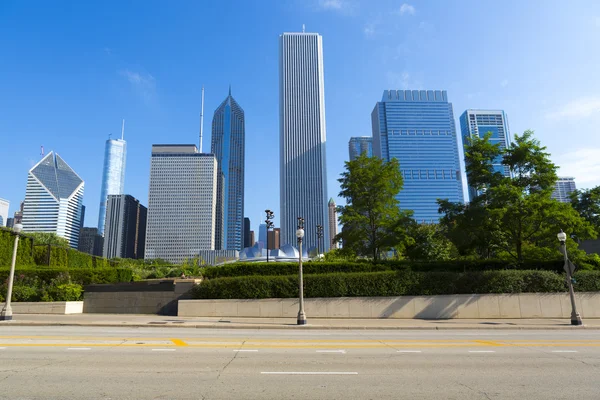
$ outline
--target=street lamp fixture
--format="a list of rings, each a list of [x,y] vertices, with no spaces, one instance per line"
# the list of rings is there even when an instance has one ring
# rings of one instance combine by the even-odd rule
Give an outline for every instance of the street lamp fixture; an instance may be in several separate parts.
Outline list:
[[[12,320],[12,315],[11,300],[13,287],[15,267],[16,263],[17,252],[20,235],[23,227],[22,224],[16,223],[13,228],[13,232],[15,233],[15,241],[13,251],[11,267],[9,273],[8,286],[5,305],[2,310],[0,314],[0,321],[8,320]]]
[[[271,210],[267,209],[266,211],[265,209],[266,217],[266,221],[265,219],[266,227],[266,246],[267,258],[267,262],[269,262],[269,233],[274,226],[274,224],[272,221],[273,217],[274,219],[274,214]]]
[[[556,235],[560,243],[561,249],[564,256],[564,268],[566,272],[567,276],[567,283],[569,290],[570,299],[572,308],[571,317],[571,325],[580,326],[583,324],[580,314],[577,312],[575,299],[574,292],[572,275],[575,270],[575,265],[569,260],[566,247],[566,243],[567,235],[562,230]]]
[[[323,236],[323,226],[319,224],[316,226],[317,242],[317,257],[321,256],[320,255],[320,246],[321,240]]]
[[[296,233],[297,238],[298,242],[299,256],[299,310],[297,318],[297,325],[307,325],[306,316],[304,310],[303,280],[302,261],[302,243],[304,235],[304,220],[302,217],[298,217],[298,227]]]

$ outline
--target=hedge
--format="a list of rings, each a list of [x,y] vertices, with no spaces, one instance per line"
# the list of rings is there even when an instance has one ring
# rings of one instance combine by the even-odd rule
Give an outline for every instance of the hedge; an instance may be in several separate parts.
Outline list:
[[[0,228],[0,265],[10,265],[12,261],[12,255],[15,237],[11,230],[4,228]],[[29,266],[35,264],[32,253],[33,239],[23,236],[21,236],[19,243],[17,254],[17,265],[24,265]]]
[[[417,272],[407,271],[394,271],[318,274],[304,275],[305,297],[344,297],[349,296],[366,297],[413,295],[474,294],[501,293],[566,292],[565,276],[550,271],[530,270],[516,270],[482,271],[462,273],[446,272]],[[193,297],[199,299],[250,299],[273,298],[292,298],[298,296],[297,274],[287,276],[259,276],[229,277],[206,280],[201,284],[195,287],[192,293]],[[600,271],[581,271],[575,273],[575,290],[580,291],[600,291]]]
[[[133,275],[131,269],[121,268],[80,268],[76,269],[56,268],[44,268],[18,267],[15,272],[15,277],[32,278],[37,278],[44,282],[49,283],[54,279],[61,277],[68,278],[71,282],[83,285],[94,284],[107,284],[132,281]],[[9,273],[9,268],[0,268],[0,282],[4,282],[8,279]]]
[[[376,264],[363,262],[307,262],[303,264],[304,274],[317,274],[363,272],[371,272],[405,270],[421,272],[457,272],[512,269],[527,270],[545,270],[561,272],[563,267],[563,261],[549,261],[525,262],[519,265],[502,260],[486,260],[470,261],[461,261],[418,262],[410,261],[384,261]],[[201,272],[204,277],[210,279],[226,277],[262,275],[267,276],[296,274],[298,270],[298,263],[235,263],[222,266],[208,267]]]

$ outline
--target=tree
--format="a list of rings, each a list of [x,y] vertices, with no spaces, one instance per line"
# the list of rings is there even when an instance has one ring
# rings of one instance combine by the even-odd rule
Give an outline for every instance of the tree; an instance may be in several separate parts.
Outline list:
[[[34,245],[50,245],[64,247],[69,247],[70,245],[69,241],[65,238],[61,237],[54,233],[44,232],[25,232],[26,236],[31,237],[34,241]]]
[[[403,180],[399,168],[399,163],[395,158],[388,162],[376,157],[361,156],[345,164],[346,169],[338,180],[341,185],[340,197],[346,198],[347,206],[338,206],[339,218],[340,222],[344,227],[342,231],[335,239],[344,241],[344,248],[360,256],[370,256],[375,261],[379,260],[381,252],[388,250],[399,242],[399,234],[403,231],[402,226],[408,217],[408,213],[400,211],[398,201],[396,197],[403,185]]]
[[[571,204],[575,210],[579,213],[579,215],[585,219],[591,224],[593,225],[597,232],[600,232],[600,186],[590,189],[574,191],[571,195]]]
[[[410,260],[427,261],[443,260],[444,261],[453,259],[456,255],[456,249],[451,241],[444,235],[442,227],[437,224],[428,224],[424,223],[420,224],[414,223],[409,229],[408,235],[410,239],[406,242],[404,253]]]
[[[552,190],[557,179],[556,172],[557,167],[552,163],[546,150],[534,136],[532,131],[527,131],[520,135],[515,135],[514,142],[506,149],[501,149],[490,143],[490,134],[481,139],[475,138],[468,142],[465,151],[465,159],[469,181],[479,190],[469,205],[444,202],[439,202],[441,211],[446,212],[446,216],[441,220],[447,234],[461,252],[470,251],[485,257],[496,256],[503,253],[518,262],[524,261],[524,255],[535,253],[531,251],[532,247],[551,249],[545,253],[558,255],[555,234],[561,230],[581,238],[587,238],[595,236],[594,228],[568,204],[561,203],[551,198]],[[494,172],[494,164],[501,160],[501,165],[510,171],[510,176],[504,176],[498,172]],[[571,246],[577,245],[570,238]]]

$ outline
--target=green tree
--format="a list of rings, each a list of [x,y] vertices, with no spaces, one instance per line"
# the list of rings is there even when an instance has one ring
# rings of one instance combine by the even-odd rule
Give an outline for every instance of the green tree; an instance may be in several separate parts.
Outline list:
[[[34,241],[34,245],[50,245],[64,247],[69,247],[70,245],[68,240],[62,237],[61,237],[54,233],[44,232],[26,232],[25,235],[32,238]]]
[[[402,188],[403,182],[399,167],[399,163],[395,158],[388,162],[376,157],[361,156],[345,164],[346,169],[338,180],[341,185],[340,197],[345,198],[347,205],[338,207],[340,223],[344,226],[343,230],[335,239],[344,241],[344,248],[360,256],[370,256],[375,261],[379,260],[380,254],[398,244],[400,235],[403,231],[402,226],[409,214],[400,211],[398,201],[396,197]]]
[[[414,223],[409,229],[407,242],[404,247],[404,253],[410,260],[429,261],[442,260],[444,261],[454,259],[457,255],[457,250],[451,241],[444,235],[443,228],[437,224],[428,224],[424,223],[420,224]]]
[[[591,224],[593,225],[597,232],[600,232],[600,186],[595,187],[595,188],[583,190],[578,190],[572,193],[571,194],[571,204],[575,210],[579,213],[579,215],[585,219]]]

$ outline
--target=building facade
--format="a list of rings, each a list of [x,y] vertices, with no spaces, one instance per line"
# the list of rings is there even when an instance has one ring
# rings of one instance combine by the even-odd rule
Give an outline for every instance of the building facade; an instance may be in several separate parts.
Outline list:
[[[244,241],[244,248],[249,247],[250,247],[254,244],[251,241],[250,233],[251,231],[251,223],[249,218],[245,216],[244,221],[244,233],[243,237]]]
[[[453,202],[464,202],[458,153],[458,140],[455,127],[452,104],[448,102],[446,91],[420,90],[385,90],[381,101],[377,103],[372,113],[373,149],[375,155],[387,161],[396,158],[399,162],[404,184],[403,189],[397,197],[400,203],[400,208],[414,211],[413,217],[419,222],[438,223],[439,217],[437,199],[446,199]]]
[[[259,228],[258,242],[261,248],[266,248],[267,240],[267,228],[266,224],[261,224],[260,223]]]
[[[122,135],[121,139],[109,139],[106,141],[105,150],[103,172],[101,184],[101,191],[99,211],[98,222],[98,230],[100,235],[104,235],[107,199],[108,195],[116,195],[124,193],[124,187],[126,160],[126,153],[127,147]]]
[[[14,226],[14,219],[13,217],[9,217],[8,219],[7,217],[7,222],[6,227],[9,228],[13,228]]]
[[[336,204],[332,197],[328,204],[328,217],[330,236],[331,236],[330,249],[334,249],[338,247],[337,240],[336,242],[335,237],[338,232],[338,224]]]
[[[364,137],[351,137],[349,141],[349,160],[352,161],[358,157],[359,155],[364,154],[368,157],[373,157],[373,142],[372,137],[362,136]]]
[[[147,208],[131,195],[108,195],[104,240],[103,255],[106,258],[119,258],[140,259],[144,258],[144,252],[146,232],[147,216]]]
[[[216,216],[217,220],[215,249],[241,250],[243,246],[244,184],[245,142],[245,128],[244,111],[232,97],[230,88],[228,97],[224,100],[214,113],[212,124],[211,152],[216,156],[219,172],[222,177],[219,181]]]
[[[281,231],[280,228],[275,228],[271,230],[270,229],[267,233],[268,239],[268,248],[269,250],[278,249],[280,248],[280,235]]]
[[[329,228],[327,223],[327,212],[326,132],[324,86],[323,51],[322,36],[316,33],[283,33],[279,39],[279,80],[280,156],[280,205],[281,245],[296,245],[297,239],[295,234],[300,216],[305,220],[305,235],[304,244],[306,249],[317,247],[316,225],[324,226],[324,242],[329,244]]]
[[[463,145],[467,145],[468,138],[475,137],[483,138],[488,132],[491,133],[490,143],[499,145],[499,148],[503,150],[509,147],[512,139],[511,139],[507,117],[503,110],[480,110],[468,109],[461,115],[460,120],[461,132],[463,140]],[[502,165],[500,158],[493,163],[494,170],[509,178],[511,170],[506,166]],[[468,194],[471,201],[478,195],[477,190],[469,184],[469,178],[467,175]]]
[[[559,177],[555,184],[555,188],[552,194],[552,198],[564,203],[571,203],[570,196],[571,193],[577,190],[574,177]]]
[[[2,199],[0,197],[0,226],[4,227],[7,226],[9,211],[9,207],[10,203],[8,200]]]
[[[101,257],[103,252],[103,244],[104,238],[98,234],[98,229],[95,227],[85,227],[81,229],[80,234],[78,246],[78,250],[85,253],[95,256]]]
[[[215,220],[217,189],[217,161],[213,154],[198,153],[196,145],[153,145],[152,149],[145,252],[144,257],[148,259],[160,258],[175,263],[182,263],[185,259],[196,258],[200,250],[215,250]]]
[[[24,232],[45,232],[54,233],[68,240],[71,248],[77,248],[79,239],[81,214],[84,189],[84,182],[57,153],[50,152],[29,171],[25,198],[22,209],[22,222]],[[17,223],[17,216],[15,212],[15,223]]]

